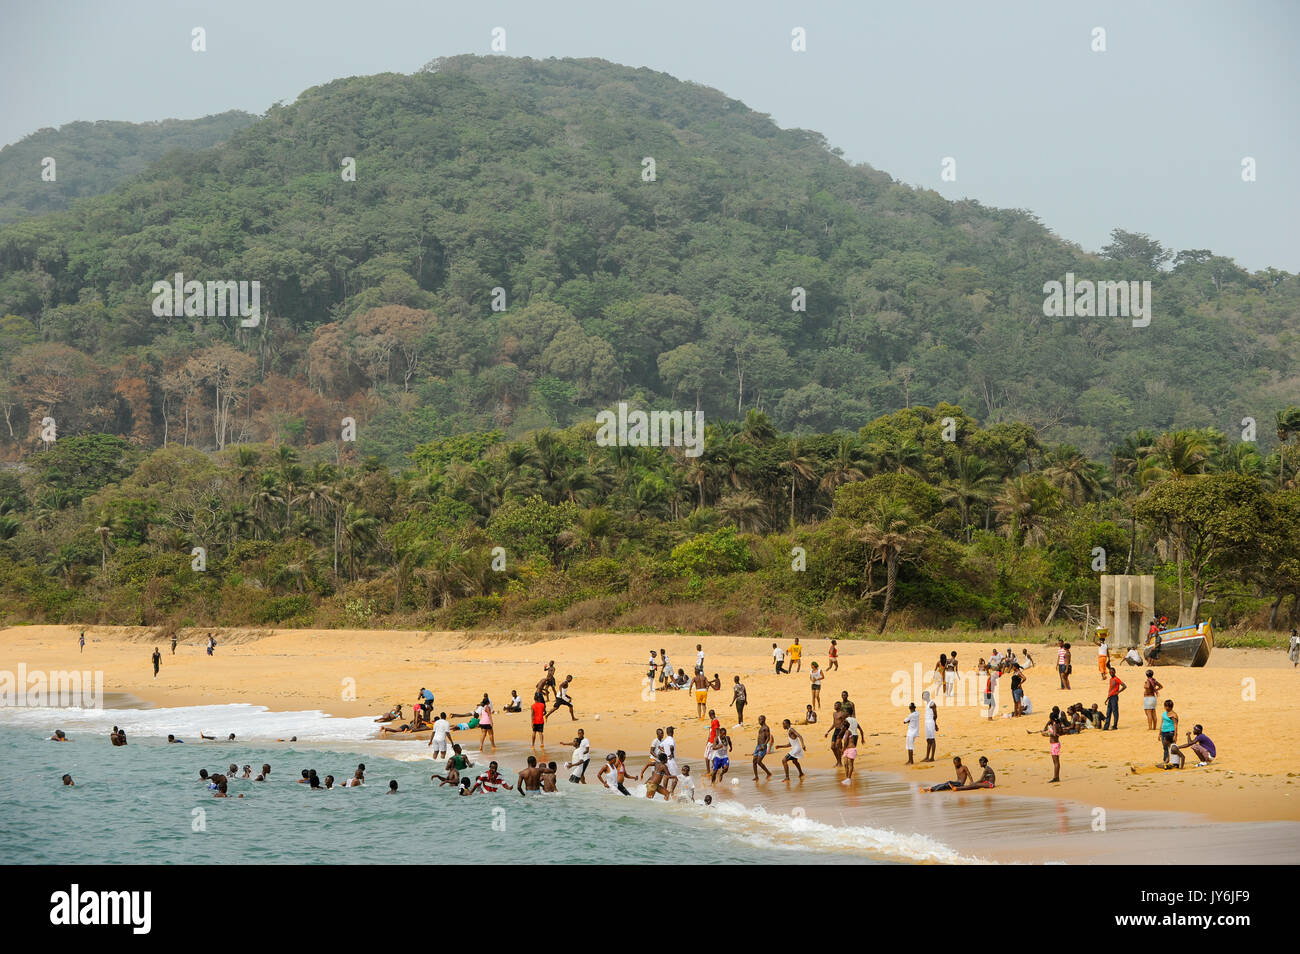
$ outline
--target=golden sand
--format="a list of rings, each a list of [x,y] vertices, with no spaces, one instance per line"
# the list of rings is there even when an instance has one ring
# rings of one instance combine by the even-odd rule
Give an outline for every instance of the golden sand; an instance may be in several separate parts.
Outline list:
[[[828,639],[805,645],[802,672],[778,676],[773,670],[770,639],[606,634],[480,634],[358,630],[214,631],[219,643],[213,658],[204,653],[207,630],[186,630],[173,657],[167,640],[143,629],[88,627],[84,654],[77,649],[78,626],[24,626],[0,630],[0,670],[103,670],[105,692],[126,692],[159,707],[251,703],[275,711],[318,710],[337,716],[379,715],[398,701],[409,707],[422,685],[437,693],[436,711],[469,712],[486,690],[500,709],[514,688],[525,699],[525,714],[499,714],[497,741],[529,742],[527,706],[544,664],[554,658],[559,680],[571,673],[577,723],[563,709],[548,722],[548,755],[562,759],[579,725],[592,741],[595,754],[622,747],[638,769],[657,726],[675,725],[681,760],[699,765],[708,724],[697,719],[693,692],[648,692],[645,678],[649,649],[667,648],[672,666],[692,673],[697,641],[706,648],[706,673],[719,673],[724,688],[708,699],[729,731],[736,722],[730,685],[738,673],[749,690],[745,728],[734,731],[733,773],[748,777],[758,714],[778,731],[783,718],[801,721],[810,698],[809,663],[826,664]],[[929,782],[950,778],[953,754],[975,767],[977,756],[986,755],[998,773],[999,793],[1072,799],[1113,809],[1189,811],[1225,821],[1300,820],[1300,674],[1280,651],[1216,649],[1206,669],[1163,667],[1155,671],[1181,718],[1180,733],[1199,721],[1218,747],[1219,757],[1211,767],[1168,771],[1154,769],[1162,754],[1158,735],[1147,729],[1141,706],[1142,667],[1116,667],[1130,687],[1121,697],[1121,728],[1114,732],[1089,731],[1062,739],[1062,782],[1053,786],[1046,739],[1025,732],[1040,729],[1052,705],[1105,703],[1105,691],[1091,648],[1077,649],[1072,692],[1057,689],[1054,648],[1030,646],[1037,662],[1025,687],[1036,708],[1033,717],[987,721],[977,704],[941,707],[936,765],[904,767],[904,691],[918,664],[926,688],[938,653],[954,648],[942,643],[840,641],[840,670],[825,677],[819,725],[799,727],[809,748],[805,771],[838,773],[824,736],[833,703],[847,688],[865,732],[857,766]],[[991,644],[957,644],[965,668],[991,652]],[[1003,713],[1011,711],[1009,684],[1004,677],[1000,693]],[[164,656],[156,679],[149,658],[156,644]],[[479,732],[464,732],[457,739],[476,751]],[[767,758],[779,778],[781,751]]]

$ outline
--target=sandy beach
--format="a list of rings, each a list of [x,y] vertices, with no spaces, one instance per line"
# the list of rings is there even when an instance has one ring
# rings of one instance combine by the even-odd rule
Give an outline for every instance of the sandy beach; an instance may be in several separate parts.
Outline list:
[[[681,760],[701,768],[707,724],[696,719],[692,692],[648,692],[645,677],[649,649],[667,647],[672,665],[692,671],[697,641],[706,648],[706,674],[720,673],[724,689],[709,696],[725,727],[736,723],[729,685],[738,673],[749,690],[745,728],[734,731],[733,776],[752,792],[750,760],[758,714],[779,730],[781,719],[801,720],[810,697],[808,663],[826,664],[828,639],[806,644],[801,673],[774,674],[770,639],[608,634],[481,634],[384,631],[214,631],[219,645],[211,658],[203,650],[208,630],[183,631],[174,657],[167,641],[144,629],[88,627],[84,654],[77,647],[78,626],[26,626],[0,630],[0,670],[102,670],[105,692],[129,694],[157,707],[247,703],[278,711],[317,710],[336,716],[378,715],[398,701],[409,705],[422,685],[437,693],[436,711],[469,712],[486,690],[499,708],[516,689],[527,702],[547,660],[555,659],[559,678],[572,673],[576,723],[562,710],[548,722],[547,755],[563,761],[576,728],[584,728],[596,754],[622,747],[638,769],[657,726],[675,725]],[[951,757],[958,754],[974,768],[978,756],[986,755],[998,773],[998,789],[976,798],[1028,797],[1067,800],[1120,812],[1191,812],[1221,822],[1300,821],[1300,772],[1293,756],[1300,739],[1300,675],[1279,651],[1216,649],[1206,669],[1166,667],[1156,671],[1186,728],[1199,721],[1218,746],[1220,758],[1210,767],[1161,772],[1159,738],[1146,728],[1140,700],[1142,668],[1123,666],[1118,671],[1130,686],[1121,699],[1121,728],[1116,732],[1090,731],[1063,739],[1062,782],[1053,786],[1046,739],[1025,732],[1040,729],[1052,704],[1105,702],[1092,648],[1077,649],[1072,692],[1058,690],[1053,648],[1030,645],[1037,663],[1025,688],[1037,709],[1033,716],[1009,720],[1010,692],[1003,682],[999,717],[990,722],[976,704],[941,708],[936,764],[907,767],[904,748],[905,693],[919,666],[924,688],[938,654],[953,647],[942,643],[840,641],[840,671],[829,673],[823,686],[820,725],[799,727],[809,747],[804,769],[822,782],[838,773],[823,734],[829,726],[832,703],[847,689],[867,734],[858,759],[859,771],[896,773],[904,784],[927,784],[951,778]],[[513,751],[530,736],[527,714],[500,714],[496,738]],[[775,775],[766,797],[779,802],[784,789],[779,751],[767,758]],[[991,645],[958,645],[964,667],[991,652]],[[161,673],[154,679],[149,658],[156,644],[163,654]],[[478,731],[459,733],[458,741],[477,751]]]

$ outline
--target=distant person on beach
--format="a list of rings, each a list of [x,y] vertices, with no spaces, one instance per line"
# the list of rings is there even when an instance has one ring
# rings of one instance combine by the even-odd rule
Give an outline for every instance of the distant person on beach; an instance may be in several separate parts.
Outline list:
[[[571,716],[571,721],[577,721],[570,696],[568,690],[573,678],[570,673],[557,688],[554,706],[547,715],[547,718],[559,710],[562,706],[568,708]]]
[[[85,639],[85,633],[84,628],[80,633],[79,640],[80,652],[84,653]],[[65,776],[66,779],[69,776]]]
[[[1104,679],[1107,678],[1107,672],[1109,668],[1108,630],[1103,627],[1097,627],[1096,636],[1098,643],[1098,667],[1100,676]]]
[[[818,714],[810,703],[806,708],[805,716],[802,724],[807,725],[813,725],[818,723]]]
[[[776,674],[786,674],[787,670],[784,667],[785,652],[774,642],[772,645],[772,656],[774,661]]]
[[[215,638],[209,633],[208,638],[206,652],[208,656],[213,656],[216,645]]]
[[[832,717],[832,723],[824,733],[824,738],[829,736],[831,740],[831,750],[835,758],[835,763],[837,767],[841,765],[843,747],[842,738],[846,716],[841,701],[834,702]]]
[[[922,787],[919,791],[929,793],[959,790],[970,783],[972,779],[969,769],[963,765],[960,757],[954,756],[952,761],[957,776],[956,780],[943,782],[930,787]]]
[[[747,703],[747,691],[745,685],[741,682],[740,675],[734,676],[733,695],[733,704],[737,711],[738,725],[744,726],[743,715],[744,708]]]
[[[692,678],[691,684],[694,690],[694,695],[697,708],[697,719],[704,719],[707,707],[709,680],[702,670],[697,670]]]
[[[658,658],[657,653],[653,648],[650,652],[650,657],[648,663],[647,679],[651,680],[652,684],[655,679],[658,668]]]
[[[1047,722],[1040,734],[1046,736],[1049,740],[1049,749],[1054,768],[1054,776],[1049,782],[1059,782],[1061,745],[1060,738],[1062,731],[1060,723],[1061,716],[1059,707],[1054,706]]]
[[[1119,694],[1126,690],[1128,686],[1117,676],[1114,667],[1108,667],[1109,680],[1105,719],[1102,730],[1119,729],[1119,706],[1118,702]]]
[[[492,707],[487,693],[484,693],[481,703],[475,710],[475,716],[477,717],[481,733],[479,751],[482,752],[484,744],[490,740],[494,752],[496,748],[494,732]]]
[[[1297,633],[1297,629],[1293,627],[1290,631],[1288,657],[1293,663],[1293,668],[1300,666],[1300,634]]]
[[[765,757],[771,749],[772,737],[770,728],[766,725],[766,719],[764,715],[760,715],[758,721],[757,738],[752,761],[754,773],[753,777],[754,781],[758,781],[758,771],[761,767],[766,774],[767,778],[771,778],[771,771],[762,763]]]
[[[666,648],[660,648],[660,682],[666,684],[668,680],[671,667]]]
[[[934,762],[937,744],[938,724],[937,706],[935,702],[929,700],[924,715],[924,726],[926,742],[926,756],[921,760],[925,762]]]
[[[953,651],[948,659],[945,675],[945,695],[950,696],[954,696],[957,677],[959,671],[958,667],[957,652]]]
[[[176,650],[177,644],[177,635],[173,632],[170,639],[170,643],[171,655],[174,655]]]
[[[62,782],[63,786],[68,787],[75,787],[75,782],[70,774],[64,774],[62,777]]]
[[[915,742],[919,735],[920,729],[920,714],[917,710],[915,703],[909,703],[909,714],[903,721],[907,727],[906,734],[906,743],[907,759],[906,764],[914,764],[913,756]]]
[[[1163,762],[1166,769],[1171,767],[1170,758],[1170,750],[1176,740],[1179,718],[1174,709],[1174,703],[1172,699],[1166,699],[1163,704],[1163,710],[1160,729],[1163,751]]]
[[[859,739],[858,735],[846,729],[845,746],[842,755],[842,764],[845,770],[845,777],[840,784],[850,785],[853,777],[854,765],[857,755],[857,746]]]
[[[824,677],[824,673],[815,660],[810,663],[810,676],[812,705],[813,709],[821,705],[820,695],[821,687]]]
[[[801,662],[802,647],[797,636],[791,645],[787,649],[789,660],[788,672],[792,673],[797,671],[802,672]]]
[[[704,664],[705,660],[705,653],[702,647],[702,644],[697,644],[696,648],[697,652],[697,657],[695,667],[695,674],[703,674],[705,670]]]
[[[1024,691],[1023,687],[1027,678],[1018,663],[1013,663],[1010,685],[1013,703],[1012,717],[1018,717],[1023,714],[1022,703]]]
[[[933,692],[937,693],[944,689],[946,685],[946,676],[948,665],[947,654],[942,652],[931,675],[931,688]]]
[[[1190,748],[1198,759],[1197,767],[1204,767],[1210,764],[1217,756],[1216,745],[1204,734],[1203,727],[1197,723],[1190,732],[1186,733],[1186,741],[1184,745]],[[1170,759],[1176,759],[1178,769],[1184,768],[1186,757],[1182,751],[1182,747],[1174,743],[1170,745]]]
[[[830,642],[830,646],[828,652],[828,659],[826,667],[826,671],[838,670],[838,653],[837,640],[833,638]]]
[[[804,755],[804,739],[798,731],[793,728],[789,719],[784,719],[782,725],[788,738],[787,742],[773,748],[788,748],[792,750],[782,758],[782,765],[785,775],[785,780],[789,782],[789,767],[792,762],[798,771],[800,780],[804,775],[799,759]]]
[[[154,678],[156,678],[159,672],[161,658],[161,654],[156,646],[151,656]]]
[[[1154,731],[1159,731],[1157,720],[1158,696],[1163,686],[1154,676],[1153,670],[1149,669],[1145,673],[1145,680],[1143,686],[1143,709],[1146,716],[1148,728]]]
[[[512,694],[510,702],[504,709],[505,712],[517,713],[522,712],[523,702],[518,694],[517,690],[512,690]]]

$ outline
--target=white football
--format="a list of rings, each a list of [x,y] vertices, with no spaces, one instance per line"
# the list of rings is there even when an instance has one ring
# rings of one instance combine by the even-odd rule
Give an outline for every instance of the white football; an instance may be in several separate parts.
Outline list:
[[[734,786],[736,786],[740,784],[740,780],[737,778],[733,778],[730,783]]]
[[[599,714],[595,714],[593,718],[595,719],[593,720],[599,721],[600,717],[600,715]]]

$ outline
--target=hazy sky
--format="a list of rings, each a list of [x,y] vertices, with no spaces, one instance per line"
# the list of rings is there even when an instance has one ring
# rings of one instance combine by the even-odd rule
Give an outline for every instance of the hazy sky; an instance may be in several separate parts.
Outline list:
[[[996,206],[1029,209],[1059,235],[1096,251],[1114,226],[1147,233],[1174,249],[1210,248],[1252,269],[1272,265],[1300,272],[1300,0],[1226,0],[1222,2],[866,2],[694,2],[351,0],[185,2],[73,0],[39,4],[0,0],[0,52],[7,90],[0,100],[0,143],[11,143],[40,128],[77,120],[191,118],[235,108],[261,114],[273,101],[291,102],[302,89],[342,76],[414,70],[437,56],[489,52],[492,27],[506,28],[507,56],[597,56],[631,66],[645,66],[718,88],[787,127],[817,129],[854,161],[865,161],[903,181]],[[206,28],[207,53],[191,52],[191,29]],[[806,28],[808,52],[791,51],[792,28]],[[1257,161],[1257,182],[1243,182],[1241,162],[1248,155]],[[956,158],[956,182],[940,181],[941,160]],[[1091,51],[1093,28],[1105,28],[1106,52]]]

